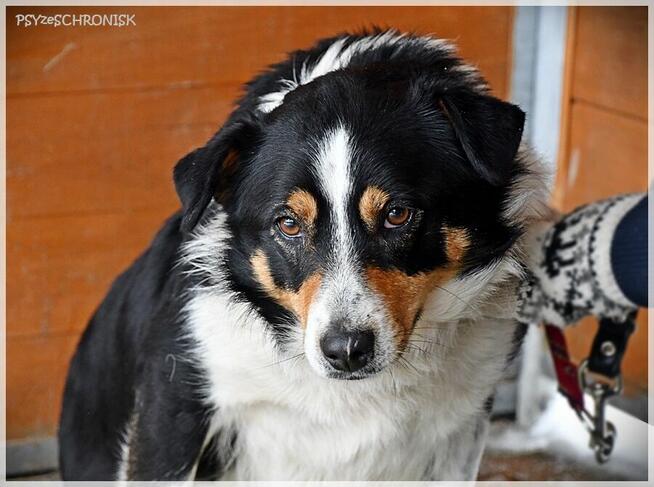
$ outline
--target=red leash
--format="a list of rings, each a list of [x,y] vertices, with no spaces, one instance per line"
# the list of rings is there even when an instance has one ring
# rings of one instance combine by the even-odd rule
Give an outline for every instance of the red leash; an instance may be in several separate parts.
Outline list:
[[[558,381],[558,391],[565,396],[573,409],[579,414],[584,410],[584,398],[579,379],[578,368],[570,359],[566,340],[562,330],[556,326],[550,325],[545,325],[545,330]]]

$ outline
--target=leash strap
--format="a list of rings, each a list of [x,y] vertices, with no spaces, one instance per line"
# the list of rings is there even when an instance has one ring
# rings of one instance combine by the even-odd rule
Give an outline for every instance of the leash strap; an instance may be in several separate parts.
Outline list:
[[[545,330],[547,339],[554,364],[558,383],[558,391],[566,397],[571,407],[579,414],[584,410],[584,396],[579,381],[577,366],[571,360],[569,354],[566,340],[562,330],[554,325],[545,324]]]

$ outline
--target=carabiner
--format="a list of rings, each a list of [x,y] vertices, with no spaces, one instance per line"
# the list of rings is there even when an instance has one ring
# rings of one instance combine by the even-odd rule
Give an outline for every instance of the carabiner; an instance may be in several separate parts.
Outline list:
[[[596,460],[600,463],[605,463],[609,458],[614,446],[617,433],[614,425],[605,419],[606,400],[610,397],[620,393],[623,387],[622,375],[618,374],[613,383],[596,380],[588,381],[588,361],[584,360],[579,366],[578,375],[581,388],[592,397],[594,404],[594,414],[592,415],[585,410],[584,411],[590,421],[588,427],[590,434],[590,442],[589,446],[595,451]]]

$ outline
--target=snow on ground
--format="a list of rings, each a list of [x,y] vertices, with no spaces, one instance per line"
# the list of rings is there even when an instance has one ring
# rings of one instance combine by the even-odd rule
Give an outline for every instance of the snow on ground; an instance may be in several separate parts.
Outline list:
[[[607,419],[613,423],[617,430],[616,443],[611,457],[607,463],[600,465],[595,460],[594,453],[589,447],[589,434],[564,397],[556,393],[550,401],[546,409],[533,426],[526,431],[515,426],[499,426],[492,428],[487,447],[490,452],[522,453],[547,452],[558,458],[566,459],[586,468],[605,472],[608,477],[615,476],[633,480],[647,480],[648,458],[648,434],[651,435],[654,428],[612,406],[607,407]],[[592,407],[591,396],[586,396],[587,407]]]

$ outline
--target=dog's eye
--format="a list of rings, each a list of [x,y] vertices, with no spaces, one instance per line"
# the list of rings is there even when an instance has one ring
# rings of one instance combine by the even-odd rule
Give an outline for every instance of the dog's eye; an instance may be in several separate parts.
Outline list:
[[[384,228],[397,228],[402,226],[409,222],[411,218],[412,214],[412,210],[408,208],[396,206],[397,207],[392,207],[388,210],[384,224]]]
[[[301,236],[301,228],[298,222],[294,219],[288,216],[284,216],[277,220],[277,225],[280,230],[285,236],[290,237],[297,237]]]

